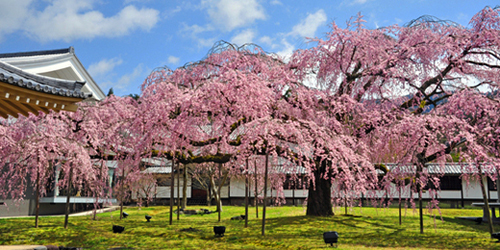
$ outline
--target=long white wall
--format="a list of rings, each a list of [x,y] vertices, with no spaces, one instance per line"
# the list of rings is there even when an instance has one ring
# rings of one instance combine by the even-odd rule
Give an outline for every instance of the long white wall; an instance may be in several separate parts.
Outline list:
[[[238,198],[245,197],[245,183],[244,179],[234,178],[231,179],[229,187],[226,186],[222,188],[222,198],[232,198],[230,197]],[[480,185],[478,180],[470,180],[469,186],[465,180],[462,180],[463,194],[463,199],[468,200],[478,200],[482,199],[482,194]],[[444,190],[436,192],[439,199],[462,199],[462,195],[460,190]],[[283,192],[286,198],[307,198],[308,194],[307,190],[300,189],[298,190],[284,190]],[[489,199],[498,199],[497,191],[489,191]],[[394,199],[398,196],[398,191],[394,185],[390,193]],[[402,191],[401,198],[409,198],[410,194],[409,189]],[[250,198],[255,195],[254,183],[250,183]],[[376,197],[382,198],[386,197],[386,191],[381,191],[376,193]],[[272,191],[268,190],[267,197],[276,197],[277,194],[275,190]],[[425,199],[430,199],[430,192],[426,192],[421,196]],[[259,196],[263,195],[259,192]],[[412,197],[416,197],[415,193]],[[229,190],[229,196],[228,193],[228,188]]]
[[[156,189],[156,198],[160,199],[163,198],[170,198],[171,190],[170,186],[158,186]],[[178,185],[176,177],[175,176],[174,187],[174,198],[182,197],[183,189],[183,183],[184,183],[182,179],[180,179],[179,184],[180,185],[179,192],[178,194],[177,190],[177,185]],[[192,180],[188,179],[187,184],[187,190],[186,194],[187,198],[191,198],[192,194],[191,181]],[[153,188],[150,193],[150,197],[155,197],[155,193],[154,195],[155,190]],[[136,194],[132,194],[132,199],[136,199],[138,198]],[[143,195],[142,193],[142,197],[145,197],[144,193]]]

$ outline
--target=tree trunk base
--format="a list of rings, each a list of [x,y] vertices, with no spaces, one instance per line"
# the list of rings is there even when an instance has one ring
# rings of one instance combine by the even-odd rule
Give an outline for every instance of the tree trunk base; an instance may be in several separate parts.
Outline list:
[[[307,202],[307,208],[306,215],[311,216],[334,216],[333,209],[331,199],[331,184],[330,180],[326,180],[321,178],[319,174],[315,173],[316,180],[315,183],[315,187],[311,184],[309,188],[309,192]]]

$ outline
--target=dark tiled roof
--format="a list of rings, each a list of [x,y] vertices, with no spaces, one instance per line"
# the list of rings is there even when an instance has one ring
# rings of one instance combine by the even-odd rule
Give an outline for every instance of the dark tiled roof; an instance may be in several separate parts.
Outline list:
[[[91,97],[92,93],[85,93],[81,92],[81,88],[84,86],[85,82],[66,80],[43,76],[29,73],[4,62],[0,62],[0,81],[3,82],[20,87],[32,90],[39,92],[62,96],[85,99]]]
[[[0,54],[0,58],[5,58],[20,57],[37,56],[44,55],[48,55],[63,54],[70,53],[74,54],[74,50],[73,46],[68,48],[62,49],[48,50],[38,51],[24,52],[6,53],[2,53]]]

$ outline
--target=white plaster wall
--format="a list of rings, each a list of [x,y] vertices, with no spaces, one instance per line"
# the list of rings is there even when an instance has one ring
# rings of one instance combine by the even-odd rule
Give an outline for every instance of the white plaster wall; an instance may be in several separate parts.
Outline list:
[[[245,197],[245,183],[244,179],[232,179],[230,183],[230,197]],[[308,194],[308,190],[299,189],[295,191],[295,198],[306,198]],[[283,190],[283,192],[286,198],[293,198],[293,190]],[[250,197],[254,197],[255,191],[254,183],[250,183]],[[267,193],[268,197],[276,197],[278,191],[274,190],[273,189],[272,194],[270,189]],[[223,196],[221,197],[227,198],[227,196]],[[259,196],[261,195],[263,194],[259,194]],[[259,189],[261,189],[260,186]]]
[[[170,187],[158,187],[157,189],[157,193],[156,198],[170,198]],[[188,186],[187,194],[187,198],[191,198],[191,188],[192,187]],[[174,198],[178,198],[177,187],[174,187]],[[183,190],[181,186],[180,191],[180,195],[182,199],[182,194]],[[153,196],[151,197],[154,197],[154,193]]]
[[[233,197],[245,197],[245,183],[244,179],[231,179],[230,185],[230,196]],[[253,192],[252,193],[253,195]]]
[[[28,198],[27,200],[17,201],[18,202],[11,200],[0,200],[0,203],[3,203],[3,205],[0,205],[0,217],[19,216],[25,216],[29,215],[30,211],[30,201]]]
[[[170,198],[170,188],[168,185],[167,187],[161,186],[162,187],[157,187],[156,192],[157,190],[156,198]],[[191,181],[189,178],[187,181],[187,198],[191,198],[191,193],[192,189],[191,186]],[[174,185],[174,198],[178,198],[179,197],[177,193],[177,181],[175,178]],[[181,178],[179,182],[180,187],[179,189],[180,195],[182,198],[183,188],[183,181]],[[152,193],[150,197],[154,197],[154,193]]]
[[[465,180],[462,181],[464,199],[476,199],[474,200],[482,199],[482,194],[480,185],[477,180],[470,180],[468,187]],[[230,186],[231,197],[245,197],[244,191],[245,185],[244,179],[232,179]],[[461,194],[460,190],[442,190],[437,193],[439,199],[461,199]],[[300,189],[301,190],[295,190],[295,198],[307,198],[308,192],[309,191]],[[391,190],[389,193],[389,197],[397,198],[400,196],[396,186],[393,183]],[[410,193],[407,186],[407,189],[402,189],[401,198],[403,199],[410,198]],[[375,196],[379,198],[386,198],[386,191],[376,191]],[[285,198],[293,198],[293,190],[284,190]],[[497,191],[490,191],[490,199],[498,199]],[[425,199],[430,199],[430,192],[424,192],[421,196]],[[254,197],[254,186],[250,182],[250,196]],[[223,193],[222,197],[227,198],[227,194]],[[332,191],[335,191],[335,185],[332,186]],[[273,190],[273,198],[277,193]],[[413,193],[414,198],[418,197],[417,194]],[[268,191],[268,197],[272,196],[271,195],[270,191]]]
[[[482,195],[480,183],[479,184],[478,180],[471,180],[470,179],[468,187],[465,180],[462,180],[462,184],[464,189],[464,199],[472,199],[470,198],[478,199],[482,199]]]
[[[221,189],[220,194],[221,198],[227,198],[231,197],[229,195],[229,185],[227,186],[222,186]]]

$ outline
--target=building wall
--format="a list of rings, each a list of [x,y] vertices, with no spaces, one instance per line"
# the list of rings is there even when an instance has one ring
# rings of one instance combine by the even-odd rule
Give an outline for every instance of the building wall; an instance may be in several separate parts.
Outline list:
[[[157,199],[161,199],[170,198],[171,191],[170,186],[158,186],[156,189],[156,197]],[[180,196],[177,192],[177,184],[178,186],[177,180],[177,176],[174,176],[174,198],[182,197],[183,189],[183,181],[182,177],[180,178],[179,182],[180,188],[179,187]],[[191,184],[191,179],[188,178],[187,183],[187,198],[191,198],[192,193]],[[154,190],[150,193],[150,197],[155,197]],[[137,199],[137,196],[135,194],[131,197],[134,199]]]
[[[222,198],[229,198],[245,197],[245,180],[238,178],[233,178],[230,182],[229,188],[230,192],[230,196],[226,195],[222,195]],[[308,190],[301,189],[293,190],[286,189],[282,191],[286,197],[291,198],[293,197],[298,198],[306,198],[308,194]],[[277,195],[276,189],[271,191],[269,187],[267,193],[267,197],[276,197]],[[250,197],[255,196],[255,188],[254,183],[250,183]],[[260,197],[263,193],[258,193]],[[261,189],[261,187],[258,188]]]
[[[462,184],[462,192],[459,190],[442,190],[437,192],[437,198],[441,200],[461,200],[463,195],[463,199],[469,201],[478,201],[482,200],[482,194],[480,184],[478,180],[470,180],[468,186],[466,180],[461,180]],[[228,203],[232,204],[236,204],[244,201],[245,193],[245,182],[243,178],[232,178],[228,188],[230,192],[229,195],[223,193],[222,198],[233,200]],[[293,201],[294,198],[302,202],[308,197],[308,190],[299,189],[297,190],[283,190],[283,193],[287,201],[286,205],[291,203],[288,201]],[[399,193],[395,185],[392,185],[392,189],[388,194],[389,198],[399,198]],[[497,191],[489,191],[489,200],[498,200],[498,195]],[[410,192],[408,188],[402,190],[401,198],[406,199],[410,198]],[[375,197],[383,199],[386,198],[386,191],[376,191]],[[250,183],[250,198],[254,197],[255,190],[253,184],[255,183]],[[425,192],[421,195],[423,199],[432,199],[430,192]],[[276,190],[268,190],[267,197],[276,197]],[[332,188],[333,196],[335,196],[335,184]],[[411,195],[415,198],[418,196],[414,193]],[[359,199],[363,197],[355,197]],[[262,197],[262,194],[258,195]]]
[[[21,216],[26,216],[30,215],[30,200],[24,200],[17,202],[15,202],[11,200],[0,200],[0,217]]]

